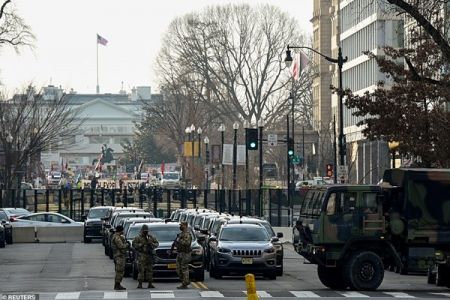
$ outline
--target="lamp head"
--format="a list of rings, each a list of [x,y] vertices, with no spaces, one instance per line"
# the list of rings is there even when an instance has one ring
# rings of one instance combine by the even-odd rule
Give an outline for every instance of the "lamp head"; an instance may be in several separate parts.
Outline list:
[[[198,134],[202,134],[202,129],[200,128],[198,128],[197,131]]]
[[[191,132],[195,132],[195,127],[193,123],[190,128],[191,130]]]
[[[209,138],[206,136],[204,139],[204,143],[207,144],[209,144]]]
[[[224,124],[221,124],[218,129],[219,132],[224,132],[225,130],[226,129]]]
[[[285,63],[286,67],[291,67],[293,60],[292,56],[291,55],[291,51],[288,45],[288,49],[286,51]]]
[[[239,129],[239,123],[238,122],[234,122],[233,127],[234,131],[235,130]]]
[[[185,132],[185,133],[190,134],[191,132],[191,131],[190,127],[186,127]]]

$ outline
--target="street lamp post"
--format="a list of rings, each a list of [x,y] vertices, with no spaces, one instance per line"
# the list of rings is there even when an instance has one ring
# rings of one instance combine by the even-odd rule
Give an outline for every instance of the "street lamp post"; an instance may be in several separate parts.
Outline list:
[[[209,139],[207,136],[204,138],[205,150],[205,190],[209,190],[209,152],[209,147],[208,149],[209,143]],[[206,197],[206,192],[205,195]]]
[[[340,165],[342,166],[346,164],[345,163],[346,150],[344,146],[343,120],[343,106],[342,73],[342,68],[344,63],[347,62],[348,58],[342,56],[342,50],[340,46],[338,49],[338,58],[332,58],[325,55],[309,47],[303,46],[289,46],[288,44],[287,48],[285,62],[286,66],[289,67],[292,65],[293,58],[292,58],[290,49],[308,49],[321,56],[328,61],[332,63],[338,64],[339,78],[339,135],[338,139],[339,147]]]
[[[188,138],[188,142],[190,142],[191,132],[191,130],[189,126],[185,128],[185,132]],[[186,184],[186,182],[189,177],[187,175],[188,172],[187,171],[188,168],[186,168],[187,159],[185,155],[185,182]],[[190,174],[191,168],[189,168],[189,169],[189,175],[192,175]],[[186,143],[185,145],[187,145]],[[191,154],[192,156],[192,153]]]
[[[259,133],[259,205],[260,205],[258,214],[260,215],[258,216],[262,216],[263,194],[262,188],[263,186],[263,137],[264,119],[263,121],[262,119],[258,121]]]
[[[388,147],[392,152],[392,167],[393,169],[396,168],[396,152],[399,146],[399,142],[397,141],[389,141],[388,143]]]
[[[246,145],[245,150],[245,178],[246,198],[246,212],[248,216],[250,213],[250,204],[249,206],[250,200],[249,180],[249,167],[248,152],[248,148]],[[246,134],[245,138],[247,142],[248,129],[250,128],[250,124],[248,121],[244,121],[245,134]]]
[[[224,189],[224,167],[223,160],[224,142],[224,133],[226,129],[225,125],[223,124],[221,124],[218,129],[219,132],[221,132],[221,152],[220,156],[221,162],[221,189]]]
[[[233,204],[232,208],[234,212],[235,211],[237,207],[236,199],[236,195],[237,175],[237,132],[239,128],[239,123],[235,122],[233,125],[234,134],[233,147],[233,188],[232,186],[233,192]]]
[[[198,139],[198,157],[200,160],[201,156],[201,139],[202,129],[200,128],[197,129]]]
[[[191,137],[191,151],[192,149],[191,158],[191,166],[192,164],[191,171],[191,185],[193,188],[194,182],[194,162],[195,164],[194,158],[195,150],[194,152],[195,142],[195,127],[192,123],[190,127]]]

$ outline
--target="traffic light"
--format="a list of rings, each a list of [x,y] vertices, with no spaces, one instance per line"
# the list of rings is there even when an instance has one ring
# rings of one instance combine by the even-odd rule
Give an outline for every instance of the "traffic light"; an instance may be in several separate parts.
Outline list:
[[[246,128],[246,146],[247,150],[258,150],[258,129],[254,128]]]
[[[291,159],[294,155],[294,140],[292,138],[288,138],[288,155]]]
[[[331,164],[327,164],[326,167],[326,176],[329,177],[333,177],[333,165]]]

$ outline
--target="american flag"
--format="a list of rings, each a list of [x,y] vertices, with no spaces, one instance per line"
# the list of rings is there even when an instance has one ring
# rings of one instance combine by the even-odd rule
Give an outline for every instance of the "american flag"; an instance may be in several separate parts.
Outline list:
[[[307,56],[302,52],[299,53],[294,56],[294,62],[292,67],[292,71],[294,79],[294,80],[298,80],[300,77],[301,72],[306,68],[309,63],[309,60]]]
[[[107,45],[108,41],[104,38],[98,34],[97,35],[97,43],[105,46]]]

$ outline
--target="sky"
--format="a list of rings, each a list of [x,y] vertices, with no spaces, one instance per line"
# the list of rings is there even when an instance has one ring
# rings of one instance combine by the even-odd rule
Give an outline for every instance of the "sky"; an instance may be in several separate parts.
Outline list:
[[[161,40],[171,21],[177,17],[193,11],[201,11],[205,6],[233,3],[246,3],[251,5],[264,4],[271,4],[288,13],[298,21],[301,31],[309,35],[313,34],[311,24],[313,0],[196,0],[30,0],[12,0],[18,13],[32,29],[36,37],[34,49],[22,48],[18,54],[10,47],[0,48],[0,88],[9,92],[15,92],[30,84],[37,86],[55,85],[67,90],[73,89],[78,93],[96,93],[96,33],[108,40],[107,46],[98,45],[100,93],[118,93],[123,83],[123,88],[128,92],[135,86],[152,86],[152,92],[158,92],[158,84],[154,69],[154,64],[161,45]]]

